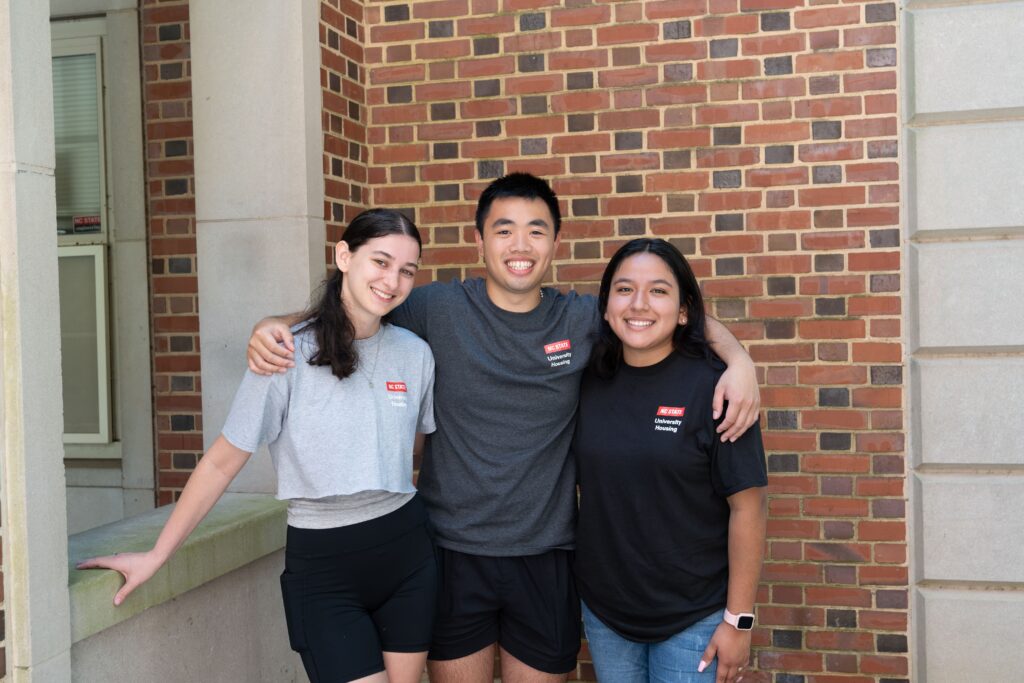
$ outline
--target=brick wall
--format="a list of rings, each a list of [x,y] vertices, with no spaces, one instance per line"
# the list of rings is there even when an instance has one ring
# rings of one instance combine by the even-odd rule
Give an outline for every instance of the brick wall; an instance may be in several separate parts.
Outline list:
[[[552,279],[558,285],[593,292],[607,257],[627,238],[644,234],[668,237],[687,255],[703,282],[711,310],[748,344],[761,374],[771,487],[768,554],[759,599],[755,668],[744,680],[800,683],[908,681],[907,584],[897,140],[896,11],[893,2],[831,4],[798,0],[659,0],[607,3],[530,0],[428,0],[365,4],[363,14],[368,171],[368,205],[400,207],[413,214],[426,237],[424,279],[479,274],[472,238],[473,208],[481,187],[503,173],[524,169],[549,178],[562,200],[566,221]],[[593,678],[584,650],[576,677]]]
[[[149,222],[151,269],[150,281],[153,348],[154,413],[156,442],[158,506],[174,501],[203,450],[202,430],[196,253],[188,0],[145,0],[141,7],[142,58],[145,136],[147,217]]]

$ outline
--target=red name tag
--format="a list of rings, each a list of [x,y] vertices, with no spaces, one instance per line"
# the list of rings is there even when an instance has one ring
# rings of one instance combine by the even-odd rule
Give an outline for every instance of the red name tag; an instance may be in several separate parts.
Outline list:
[[[659,406],[657,413],[658,416],[675,417],[682,417],[685,411],[685,407],[679,407]]]
[[[407,392],[407,387],[406,383],[402,382],[390,382],[389,380],[386,384],[387,391],[392,392]]]
[[[544,347],[545,354],[550,354],[561,351],[569,350],[571,347],[571,341],[568,339],[563,340],[547,344]]]

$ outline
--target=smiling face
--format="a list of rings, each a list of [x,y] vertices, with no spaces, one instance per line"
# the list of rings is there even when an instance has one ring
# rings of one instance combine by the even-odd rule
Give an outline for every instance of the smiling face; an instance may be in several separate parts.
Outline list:
[[[390,234],[368,240],[353,252],[343,240],[336,245],[336,263],[343,276],[341,290],[341,299],[356,331],[356,338],[365,338],[375,333],[379,327],[381,318],[405,300],[412,289],[417,271],[420,248],[415,239],[405,234]]]
[[[489,297],[494,304],[505,310],[520,312],[532,310],[540,302],[540,286],[549,268],[560,239],[555,235],[554,220],[548,207],[543,200],[505,197],[494,200],[483,223],[482,232],[476,235],[479,252],[485,263],[487,274],[486,286]]]
[[[686,324],[686,312],[680,302],[679,285],[673,272],[660,256],[647,252],[641,252],[628,257],[622,261],[612,278],[604,318],[623,345],[623,360],[630,366],[647,366],[660,362],[672,352],[674,333],[677,325]]]

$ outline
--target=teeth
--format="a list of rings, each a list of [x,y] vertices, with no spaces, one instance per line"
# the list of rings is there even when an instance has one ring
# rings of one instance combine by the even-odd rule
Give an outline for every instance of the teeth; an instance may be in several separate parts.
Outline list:
[[[394,294],[389,294],[382,291],[373,287],[370,287],[371,291],[381,298],[390,299],[394,298]]]
[[[533,262],[527,261],[515,260],[517,261],[507,261],[506,264],[511,270],[519,271],[523,271],[528,270],[533,267]]]
[[[655,323],[653,321],[635,320],[626,320],[625,323],[631,327],[640,329],[649,327]]]

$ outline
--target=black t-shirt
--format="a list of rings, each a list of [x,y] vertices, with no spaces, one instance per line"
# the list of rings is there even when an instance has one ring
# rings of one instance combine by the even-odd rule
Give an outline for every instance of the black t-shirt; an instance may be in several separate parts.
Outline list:
[[[648,368],[623,366],[613,378],[602,381],[589,370],[584,374],[574,445],[580,484],[580,505],[575,568],[579,592],[590,609],[613,630],[633,641],[654,642],[666,639],[725,606],[727,597],[729,508],[726,497],[746,489],[768,484],[760,429],[757,423],[733,443],[720,443],[711,414],[714,387],[724,368],[720,363],[673,354]]]

